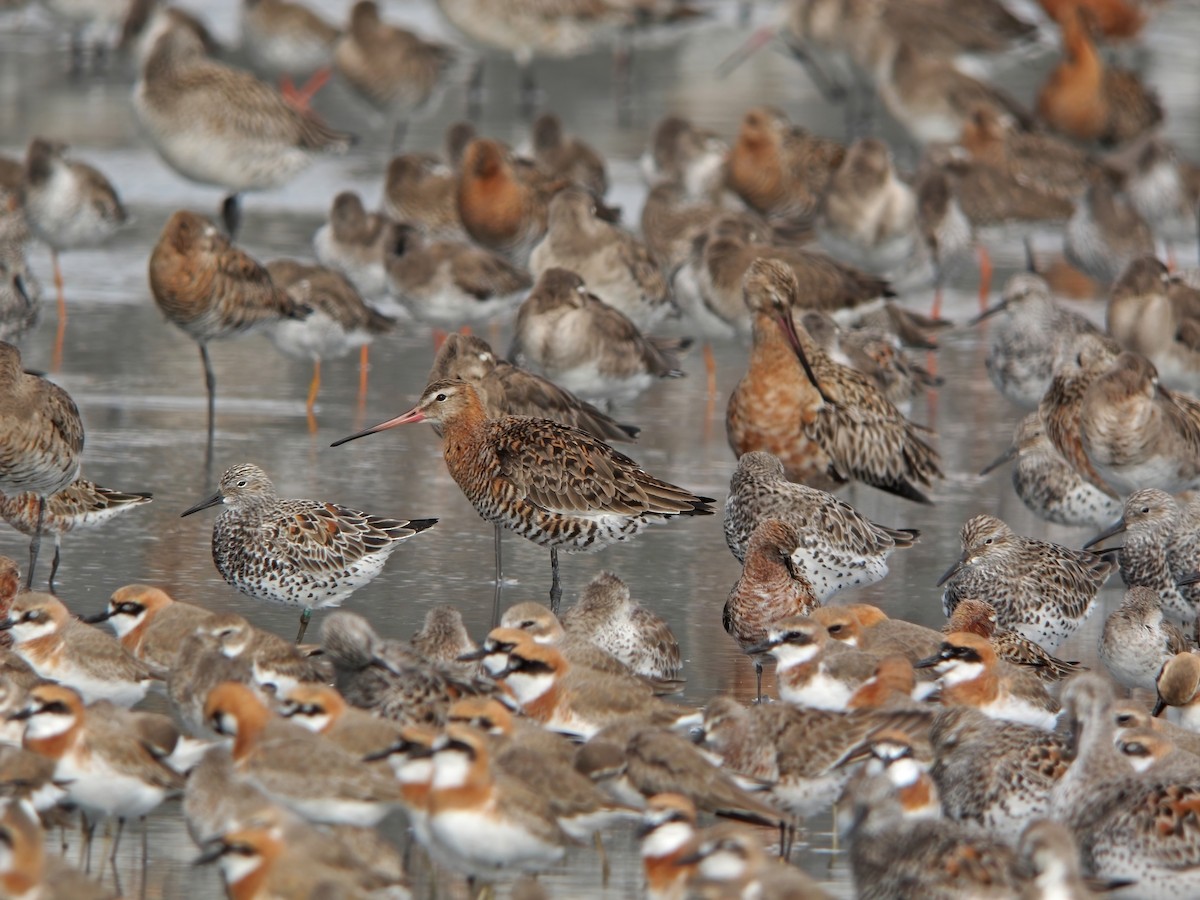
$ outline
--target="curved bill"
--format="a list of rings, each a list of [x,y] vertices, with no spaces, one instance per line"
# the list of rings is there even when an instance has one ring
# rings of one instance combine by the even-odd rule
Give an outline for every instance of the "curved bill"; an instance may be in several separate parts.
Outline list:
[[[362,431],[340,439],[332,443],[330,447],[336,447],[362,437],[393,428],[404,424],[417,423],[425,421],[425,416],[418,408],[414,408],[405,414],[371,427]]]
[[[107,621],[113,616],[115,611],[110,609],[106,609],[101,612],[90,616],[81,617],[81,621],[87,624],[98,624]]]
[[[190,507],[183,512],[180,517],[186,517],[200,511],[223,503],[223,498],[222,493],[218,492]]]
[[[1157,699],[1152,711],[1152,717],[1160,717],[1167,705],[1160,695]]]
[[[961,557],[937,580],[936,586],[940,587],[956,575],[962,569],[965,564],[965,559]]]
[[[1122,533],[1126,530],[1126,523],[1123,517],[1114,524],[1094,537],[1083,545],[1082,549],[1086,550],[1104,541],[1109,538]]]

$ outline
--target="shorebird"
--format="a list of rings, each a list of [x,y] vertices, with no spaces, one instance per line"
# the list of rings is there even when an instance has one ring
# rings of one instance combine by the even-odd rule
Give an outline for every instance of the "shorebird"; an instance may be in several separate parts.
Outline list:
[[[1143,774],[1133,771],[1114,745],[1113,698],[1112,687],[1097,675],[1081,675],[1069,684],[1063,696],[1065,714],[1070,723],[1075,759],[1052,793],[1053,817],[1070,828],[1079,844],[1084,867],[1094,876],[1137,884],[1137,892],[1182,899],[1200,890],[1200,874],[1193,863],[1200,845],[1200,829],[1191,808],[1200,796],[1200,782],[1193,770],[1188,777],[1157,776],[1152,768]]]
[[[0,342],[0,491],[11,496],[28,492],[38,496],[38,507],[30,550],[30,562],[26,577],[26,588],[32,586],[49,497],[69,486],[79,476],[80,458],[84,444],[84,431],[77,406],[64,390],[45,379],[23,372],[19,350],[10,344]]]
[[[466,874],[476,875],[515,870],[540,871],[560,860],[570,839],[555,817],[548,794],[539,793],[493,765],[486,735],[463,725],[452,725],[433,743],[433,771],[430,783],[428,827],[432,840],[446,847],[462,864]]]
[[[698,837],[694,851],[685,858],[690,861],[695,860],[695,869],[689,880],[689,888],[698,896],[754,896],[764,898],[791,898],[795,900],[829,900],[830,896],[813,878],[784,859],[774,859],[768,856],[757,835],[745,828],[730,824],[717,826]]]
[[[823,244],[837,256],[872,271],[888,273],[909,271],[918,268],[924,248],[919,231],[917,197],[914,189],[897,175],[889,148],[885,142],[874,138],[866,138],[855,142],[846,151],[845,158],[832,174],[821,202],[818,230]]]
[[[1013,845],[1029,821],[1050,814],[1050,793],[1071,762],[1071,751],[1063,735],[1024,724],[991,717],[965,705],[947,708],[935,717],[929,734],[935,760],[930,773],[936,783],[947,818],[982,828]]]
[[[774,260],[760,259],[753,262],[744,279],[745,298],[755,317],[755,346],[750,371],[731,395],[726,417],[727,433],[738,456],[750,450],[767,449],[780,457],[791,480],[802,481],[822,472],[837,485],[855,479],[913,501],[930,503],[920,487],[929,487],[941,473],[938,453],[923,440],[928,431],[904,418],[866,376],[831,359],[795,320],[794,309],[805,301],[792,269]],[[793,395],[785,399],[780,382],[784,372],[795,387]],[[801,364],[784,362],[790,352]]]
[[[872,654],[849,648],[831,639],[824,626],[809,616],[796,616],[774,621],[768,626],[766,639],[746,649],[749,654],[770,653],[776,660],[776,678],[779,700],[797,707],[842,712],[847,711],[849,700],[861,686],[875,675],[879,657]]]
[[[224,471],[217,492],[182,512],[183,517],[220,504],[225,507],[214,522],[212,542],[213,560],[227,583],[253,598],[303,607],[297,643],[301,641],[314,608],[338,607],[355,591],[375,579],[389,557],[403,541],[435,525],[438,519],[400,520],[375,516],[332,503],[300,499],[280,499],[266,473],[254,464],[239,464]]]
[[[552,268],[566,269],[575,273],[587,284],[589,292],[628,317],[639,330],[648,330],[673,313],[677,314],[666,279],[653,260],[645,244],[628,232],[597,217],[594,201],[583,189],[571,187],[558,192],[549,203],[546,236],[533,248],[530,258],[530,272],[536,279]]]
[[[85,841],[89,847],[97,820],[115,816],[119,821],[116,842],[126,819],[143,817],[183,789],[184,779],[167,765],[127,718],[112,715],[112,707],[86,706],[78,693],[65,685],[41,684],[31,690],[25,707],[12,715],[26,722],[23,747],[55,761],[55,779],[66,786],[68,799],[82,810],[87,820]]]
[[[1153,691],[1159,674],[1168,660],[1191,649],[1191,642],[1175,624],[1164,620],[1164,606],[1159,595],[1153,589],[1138,586],[1127,589],[1120,606],[1106,618],[1098,648],[1099,656],[1114,679],[1126,688]]]
[[[882,662],[885,658],[901,656],[911,664],[937,651],[943,637],[940,632],[902,619],[891,618],[881,609],[870,604],[853,603],[815,608],[809,615],[824,627],[833,641],[875,655]],[[888,664],[882,680],[899,682],[905,671],[903,666]],[[915,676],[909,665],[907,677],[910,682]],[[867,702],[865,696],[860,702]]]
[[[632,399],[660,379],[683,377],[678,354],[690,345],[690,339],[645,336],[625,314],[593,295],[579,274],[560,268],[549,268],[542,274],[518,310],[509,357],[519,361],[525,357],[558,384],[588,399]]]
[[[180,656],[184,642],[201,626],[214,619],[215,614],[202,607],[176,600],[160,588],[139,584],[131,584],[118,589],[112,594],[104,611],[82,619],[89,624],[110,623],[122,646],[149,668],[154,677],[167,678]]]
[[[335,46],[340,35],[340,30],[303,3],[286,0],[242,0],[240,15],[242,47],[251,63],[265,74],[281,76],[281,93],[299,108],[303,108],[328,79]],[[307,82],[297,90],[292,79],[298,76],[307,76]]]
[[[526,370],[498,357],[489,344],[480,337],[450,332],[439,349],[427,380],[462,379],[474,387],[486,408],[489,418],[497,418],[507,415],[522,415],[549,419],[589,433],[601,440],[613,442],[635,441],[641,429],[616,421],[596,407],[537,374]]]
[[[632,598],[628,586],[617,575],[602,571],[585,588],[574,605],[565,611],[562,618],[562,626],[565,632],[588,640],[627,666],[635,675],[654,681],[669,681],[679,677],[683,663],[678,640],[665,620]]]
[[[279,93],[250,74],[209,59],[202,41],[190,30],[171,23],[152,39],[148,55],[143,60],[134,93],[134,107],[143,129],[166,164],[191,181],[222,187],[228,192],[221,209],[227,233],[236,234],[240,220],[240,193],[280,187],[324,153],[348,151],[353,139],[324,125],[312,113],[295,110]]]
[[[848,857],[856,894],[862,900],[883,900],[899,896],[1015,896],[1021,887],[1013,849],[990,836],[946,819],[929,808],[937,804],[937,790],[927,775],[914,781],[915,791],[894,784],[886,773],[865,780],[852,797],[852,824]]]
[[[403,142],[411,117],[435,102],[456,55],[449,45],[423,39],[412,31],[384,23],[375,0],[359,0],[351,7],[348,27],[337,43],[333,58],[335,70],[351,89],[394,124],[391,138],[392,148],[397,150]]]
[[[9,495],[0,494],[0,517],[18,531],[32,537],[40,525],[41,534],[54,536],[55,550],[48,583],[52,591],[60,561],[61,541],[64,535],[79,528],[97,527],[137,506],[150,502],[152,495],[148,493],[128,493],[102,487],[86,479],[78,478],[67,486],[46,498],[43,509],[41,497],[32,492]]]
[[[462,380],[440,380],[426,386],[419,403],[409,412],[339,441],[335,445],[404,424],[428,421],[443,428],[445,461],[452,477],[484,520],[499,523],[538,544],[550,547],[552,575],[551,608],[556,611],[562,593],[558,581],[558,550],[579,551],[595,549],[632,536],[651,523],[679,516],[711,515],[713,501],[651,476],[627,457],[584,432],[548,420],[516,416],[490,419],[475,389]]]
[[[641,859],[647,900],[681,900],[686,895],[687,883],[695,867],[695,863],[683,862],[690,854],[696,834],[696,811],[694,803],[684,795],[672,793],[661,793],[647,798],[642,827],[639,831]]]
[[[975,634],[988,640],[999,659],[1011,664],[1029,669],[1043,681],[1051,683],[1060,681],[1083,669],[1077,662],[1061,660],[1046,651],[1037,643],[1018,632],[998,626],[996,610],[990,603],[979,599],[966,598],[959,601],[942,630],[944,634],[967,632]]]
[[[608,725],[626,720],[666,727],[677,727],[688,724],[696,716],[693,709],[666,702],[656,696],[647,683],[638,691],[629,679],[615,677],[599,671],[573,668],[562,653],[551,645],[538,644],[523,632],[516,632],[520,637],[509,651],[507,664],[495,677],[505,685],[524,714],[549,729],[589,739]]]
[[[1062,35],[1064,57],[1039,89],[1037,104],[1037,117],[1056,130],[1079,141],[1096,141],[1110,145],[1124,143],[1140,136],[1161,122],[1164,114],[1159,99],[1153,91],[1146,88],[1136,73],[1106,65],[1093,40],[1094,19],[1088,10],[1076,5],[1059,19]]]
[[[959,632],[946,635],[937,654],[914,664],[914,668],[933,668],[939,676],[939,698],[945,706],[961,705],[973,707],[989,717],[1030,725],[1049,731],[1054,729],[1059,711],[1059,705],[1048,692],[1041,680],[1028,670],[1001,662],[988,640],[972,633]]]
[[[811,135],[802,128],[792,125],[781,111],[767,107],[755,107],[744,115],[737,139],[730,148],[726,166],[726,184],[752,208],[769,219],[807,224],[815,217],[820,201],[831,176],[845,157],[845,148],[835,140]]]
[[[1098,34],[1111,41],[1119,41],[1136,37],[1148,20],[1148,9],[1126,0],[1038,0],[1039,4],[1049,17],[1058,23],[1080,11],[1084,11],[1092,17],[1092,23]]]
[[[1125,537],[1116,552],[1122,579],[1128,587],[1140,586],[1151,589],[1161,601],[1161,612],[1167,613],[1175,621],[1189,624],[1196,618],[1196,610],[1182,595],[1177,583],[1181,579],[1173,573],[1182,569],[1187,575],[1190,563],[1175,566],[1171,559],[1172,544],[1180,526],[1179,508],[1173,497],[1163,491],[1151,488],[1136,491],[1127,497],[1121,516],[1112,525],[1086,543],[1083,549],[1088,549],[1120,534]]]
[[[18,343],[35,328],[40,318],[41,306],[41,287],[28,266],[24,251],[24,240],[3,236],[4,218],[0,213],[0,341]],[[4,201],[0,194],[0,210]]]
[[[1067,261],[1094,280],[1102,284],[1110,284],[1120,276],[1130,262],[1155,251],[1155,238],[1150,225],[1119,191],[1111,175],[1097,176],[1079,202],[1067,224],[1063,239],[1064,255]]]
[[[1083,397],[1079,413],[1079,440],[1098,476],[1122,495],[1144,488],[1157,488],[1171,493],[1200,485],[1200,402],[1186,394],[1169,390],[1159,384],[1157,371],[1151,362],[1139,354],[1123,352],[1110,368],[1091,383]]]
[[[457,162],[449,166],[435,155],[424,153],[410,153],[394,156],[387,166],[383,188],[382,211],[396,221],[413,225],[435,240],[466,241],[468,237],[458,211],[458,185]]]
[[[1195,301],[1195,292],[1171,275],[1166,265],[1152,255],[1143,255],[1129,263],[1112,287],[1106,312],[1107,328],[1123,349],[1144,355],[1154,364],[1165,387],[1195,393],[1200,387],[1200,353],[1190,335],[1193,323],[1200,311]]]
[[[0,624],[0,629],[11,632],[15,651],[43,678],[56,681],[77,691],[86,703],[105,699],[122,706],[132,706],[145,696],[152,678],[150,670],[110,635],[72,617],[66,606],[53,595],[27,591],[16,596],[6,618]]]
[[[151,292],[164,315],[197,343],[203,364],[208,401],[207,444],[211,453],[215,422],[215,398],[216,382],[207,347],[208,341],[227,338],[283,318],[303,319],[311,314],[311,308],[297,304],[284,289],[274,283],[267,270],[218,231],[210,221],[191,212],[179,210],[168,220],[150,257],[149,276]]]
[[[52,854],[47,856],[45,852],[46,836],[39,821],[38,811],[22,800],[11,799],[6,802],[0,815],[0,841],[6,847],[0,863],[0,884],[6,892],[16,896],[32,892],[44,896],[72,897],[76,900],[114,900],[116,894]]]
[[[313,237],[313,248],[319,263],[343,273],[363,297],[372,300],[383,297],[387,289],[387,262],[396,240],[396,226],[385,214],[367,213],[358,194],[352,191],[343,191],[335,196],[331,206],[328,221],[319,228]]]
[[[1151,716],[1156,719],[1167,710],[1170,722],[1190,732],[1200,732],[1200,654],[1188,650],[1177,654],[1164,662],[1156,679],[1156,700]]]
[[[609,184],[606,165],[603,156],[577,136],[564,133],[563,125],[558,116],[550,111],[539,116],[531,125],[531,150],[534,161],[544,170],[557,177],[567,178],[598,198],[603,198],[607,192]]]
[[[391,774],[371,767],[330,740],[271,713],[247,686],[234,682],[225,682],[212,689],[205,703],[205,718],[219,734],[233,737],[232,757],[236,782],[247,781],[277,801],[313,822],[375,826],[400,800],[399,787]]]
[[[397,225],[386,260],[386,283],[388,292],[397,299],[418,319],[449,328],[492,318],[515,307],[532,282],[528,273],[494,252],[460,240],[431,240],[411,225]]]
[[[820,604],[803,558],[798,563],[792,555],[805,549],[796,529],[780,519],[767,517],[757,521],[743,553],[743,568],[725,603],[722,614],[722,625],[746,653],[768,640],[770,627],[783,620],[806,615]],[[756,697],[761,699],[762,660],[756,655],[753,659],[756,676]]]
[[[409,640],[413,650],[422,657],[434,663],[453,664],[458,663],[461,657],[476,650],[477,646],[469,634],[464,623],[462,613],[454,606],[443,604],[431,608],[426,614],[421,627]]]
[[[63,278],[58,256],[61,252],[100,243],[106,240],[128,222],[128,215],[111,183],[100,171],[89,165],[69,158],[64,144],[36,136],[27,147],[21,191],[24,218],[32,235],[50,248],[58,306],[58,317],[53,366],[56,370],[61,367],[67,315]]]
[[[375,338],[390,331],[395,324],[395,320],[378,312],[363,300],[354,286],[343,274],[320,265],[310,265],[286,259],[278,259],[267,264],[266,269],[273,283],[286,292],[297,306],[311,309],[312,313],[303,319],[281,318],[268,325],[267,333],[272,342],[285,355],[313,362],[313,375],[308,392],[306,410],[310,431],[316,431],[315,405],[320,386],[322,360],[345,355],[355,348],[360,348],[359,403],[365,402],[368,372],[368,348]]]
[[[822,602],[842,589],[881,581],[888,573],[887,560],[894,550],[910,547],[920,538],[916,529],[893,529],[874,523],[845,502],[825,492],[788,481],[782,464],[777,457],[763,451],[752,451],[741,456],[730,483],[723,519],[726,542],[734,556],[741,561],[745,559],[749,537],[759,523],[768,518],[778,519],[792,527],[800,538],[794,550],[793,562],[801,567],[807,580],[812,584],[817,600]]]
[[[969,519],[961,529],[962,554],[937,582],[944,587],[941,606],[948,618],[962,599],[986,599],[995,609],[999,626],[1017,631],[1052,653],[1086,620],[1094,608],[1097,593],[1118,565],[1114,555],[1072,550],[1054,543],[1038,541],[1017,534],[998,518],[984,514]]]
[[[1059,358],[1069,353],[1081,335],[1101,335],[1100,330],[1083,316],[1056,303],[1046,282],[1035,273],[1017,273],[1007,282],[1000,302],[981,313],[974,321],[979,322],[1002,313],[1002,318],[992,326],[986,365],[990,379],[1002,395],[1024,410],[1035,410],[1049,387]]]
[[[1015,458],[1011,479],[1014,490],[1027,508],[1046,521],[1064,525],[1101,527],[1119,517],[1123,506],[1120,500],[1091,482],[1068,462],[1049,439],[1039,413],[1035,410],[1024,417],[1015,430],[1013,440],[1008,449],[980,472],[984,475]]]
[[[690,120],[674,115],[668,115],[659,121],[652,132],[649,144],[638,163],[644,180],[651,188],[664,184],[676,185],[689,201],[714,202],[724,189],[728,145],[713,131],[696,127]]]
[[[397,723],[349,705],[336,689],[325,684],[307,683],[298,685],[276,700],[278,712],[285,718],[328,739],[349,753],[361,759],[383,747],[391,746],[400,736],[401,726]]]
[[[517,265],[527,265],[531,251],[546,233],[549,202],[554,194],[571,184],[568,180],[545,175],[535,167],[522,165],[505,146],[494,140],[476,138],[466,145],[459,171],[457,190],[458,214],[463,227],[472,240],[486,248],[503,254]]]

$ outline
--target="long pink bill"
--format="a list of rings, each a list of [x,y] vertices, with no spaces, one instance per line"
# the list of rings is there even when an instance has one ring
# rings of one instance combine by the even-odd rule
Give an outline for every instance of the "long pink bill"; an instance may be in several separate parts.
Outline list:
[[[330,446],[336,447],[359,438],[396,427],[405,424],[417,423],[425,421],[425,416],[417,407],[407,413],[333,442]]]

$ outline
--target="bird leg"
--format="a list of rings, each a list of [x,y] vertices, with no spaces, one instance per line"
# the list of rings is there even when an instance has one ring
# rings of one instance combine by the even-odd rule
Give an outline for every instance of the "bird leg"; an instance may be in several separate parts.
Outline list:
[[[502,568],[502,526],[496,522],[494,529],[495,575],[495,588],[492,621],[491,627],[494,628],[498,626],[500,618],[500,607],[503,581]]]
[[[321,379],[321,361],[319,358],[314,361],[313,374],[307,397],[306,412],[308,425],[310,433],[315,433],[317,429],[317,421],[314,412],[315,404],[320,387]]]
[[[482,112],[483,96],[483,82],[484,72],[482,59],[476,59],[471,67],[466,94],[467,103],[466,108],[466,115],[469,121],[477,121]]]
[[[930,314],[931,319],[935,320],[940,319],[943,301],[943,290],[944,272],[939,253],[934,248],[931,262],[934,276],[933,287],[934,291],[933,302]]]
[[[711,342],[706,342],[704,346],[703,353],[706,372],[706,384],[707,396],[710,404],[714,402],[717,392],[716,368],[715,357],[712,348]]]
[[[539,97],[539,91],[530,61],[522,64],[520,68],[519,92],[520,104],[520,114],[527,120],[532,119],[538,105]]]
[[[600,859],[601,864],[602,886],[606,888],[609,884],[611,876],[611,866],[600,831],[594,832],[594,843]]]
[[[332,71],[329,66],[323,66],[315,71],[302,87],[297,88],[289,75],[285,75],[281,78],[280,91],[285,101],[294,109],[300,112],[305,112],[309,110],[312,98],[320,91],[331,78]]]
[[[38,503],[38,516],[35,531],[30,544],[30,562],[26,582],[26,589],[31,590],[32,586],[38,557],[40,549],[40,544],[45,515],[45,509],[47,500],[45,496],[39,496]]]
[[[369,344],[364,344],[360,349],[359,378],[359,386],[358,401],[360,408],[365,406],[368,388],[369,368]]]
[[[302,642],[312,615],[312,608],[306,607],[303,611],[301,617],[299,630],[295,642],[297,645]]]
[[[215,416],[215,399],[216,381],[206,344],[200,342],[199,347],[204,369],[205,383],[207,394],[207,411],[208,415],[207,426],[207,437],[208,457],[211,458],[214,438]]]
[[[55,550],[48,585],[51,593],[55,593],[55,577],[60,563],[61,541],[61,537],[56,535],[55,544]]]
[[[754,665],[756,676],[756,703],[762,703],[762,683],[763,667],[761,663],[755,660]]]
[[[222,219],[228,235],[231,240],[235,238],[239,228],[241,215],[240,204],[240,197],[236,192],[225,197],[222,203],[221,211]]]
[[[52,371],[60,371],[62,364],[67,316],[67,310],[65,300],[64,283],[57,251],[51,247],[50,251],[54,275],[54,280],[57,296],[58,318],[55,343],[52,360]]]
[[[140,900],[146,900],[147,894],[148,852],[148,824],[146,816],[141,816],[142,834],[142,856],[141,869]]]
[[[552,612],[557,615],[559,609],[561,598],[561,587],[559,577],[559,570],[558,553],[557,548],[551,548],[551,556],[552,584],[550,590],[550,607]]]
[[[979,301],[981,312],[987,309],[990,292],[990,287],[993,271],[992,263],[989,252],[983,242],[978,242],[977,247],[977,253],[980,272]]]

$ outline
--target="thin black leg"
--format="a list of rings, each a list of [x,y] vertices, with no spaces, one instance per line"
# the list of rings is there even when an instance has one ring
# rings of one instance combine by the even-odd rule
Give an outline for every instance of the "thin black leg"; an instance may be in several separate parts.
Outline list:
[[[494,528],[495,576],[495,588],[492,621],[491,627],[494,628],[498,626],[500,618],[501,598],[503,581],[502,564],[502,526],[497,523]]]
[[[207,458],[211,461],[214,439],[215,417],[215,399],[216,383],[215,376],[206,344],[200,343],[199,348],[204,370],[205,385],[207,393]]]
[[[240,205],[240,197],[236,192],[225,197],[222,203],[221,211],[222,219],[231,240],[236,238],[240,225],[241,210]]]
[[[30,560],[26,583],[26,589],[31,591],[39,552],[45,513],[46,496],[39,497],[37,524],[30,545]]]
[[[552,612],[557,616],[559,610],[561,598],[561,588],[559,576],[559,565],[557,548],[551,548],[552,585],[550,591],[550,607]]]

